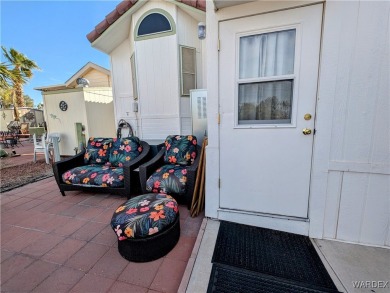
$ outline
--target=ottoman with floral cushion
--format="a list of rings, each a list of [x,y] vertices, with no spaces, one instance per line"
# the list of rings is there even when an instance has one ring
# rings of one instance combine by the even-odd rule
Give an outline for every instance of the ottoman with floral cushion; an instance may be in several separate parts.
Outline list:
[[[130,261],[139,262],[145,262],[155,260],[164,256],[175,246],[179,239],[180,235],[180,226],[178,205],[175,199],[168,195],[157,193],[149,193],[132,198],[125,202],[117,208],[113,215],[111,222],[111,226],[118,237],[118,250],[122,257]]]

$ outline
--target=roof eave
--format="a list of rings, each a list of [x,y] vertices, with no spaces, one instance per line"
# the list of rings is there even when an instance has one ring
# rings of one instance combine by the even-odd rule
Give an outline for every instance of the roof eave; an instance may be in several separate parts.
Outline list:
[[[91,43],[92,47],[107,54],[109,54],[125,40],[129,37],[131,24],[131,17],[133,14],[148,1],[143,0],[139,0],[128,10],[105,30],[100,36],[98,36],[96,40]],[[116,33],[111,33],[114,29]]]

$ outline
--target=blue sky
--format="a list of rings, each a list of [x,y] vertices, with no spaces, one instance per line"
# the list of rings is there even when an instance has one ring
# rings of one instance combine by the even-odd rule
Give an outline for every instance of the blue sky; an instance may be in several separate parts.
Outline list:
[[[1,22],[0,43],[8,49],[12,47],[36,62],[42,71],[35,71],[34,76],[24,88],[24,93],[33,98],[35,106],[42,101],[41,93],[32,88],[46,86],[65,83],[68,79],[88,62],[93,62],[110,70],[109,56],[91,47],[86,35],[109,13],[121,2],[113,0],[65,1],[30,1],[0,0],[0,6]],[[2,55],[1,61],[5,61]]]

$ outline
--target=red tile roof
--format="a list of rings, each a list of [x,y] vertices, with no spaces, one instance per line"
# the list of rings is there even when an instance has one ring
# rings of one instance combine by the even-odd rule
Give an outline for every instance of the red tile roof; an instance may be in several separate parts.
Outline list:
[[[114,10],[105,17],[105,19],[95,26],[94,30],[87,34],[87,38],[91,44],[92,43],[101,36],[102,33],[107,29],[126,12],[139,0],[125,0],[118,4]],[[206,0],[175,0],[177,1],[203,11],[206,11]]]

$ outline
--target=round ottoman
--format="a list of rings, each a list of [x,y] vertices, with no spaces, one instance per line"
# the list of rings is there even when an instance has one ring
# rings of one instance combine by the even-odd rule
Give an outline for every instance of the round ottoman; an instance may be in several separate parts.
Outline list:
[[[178,205],[175,199],[168,195],[156,193],[149,193],[132,198],[127,201],[118,207],[114,213],[111,222],[111,226],[115,232],[118,238],[118,250],[122,257],[130,261],[139,262],[145,262],[155,260],[164,256],[175,246],[179,239],[180,235],[180,226]]]

